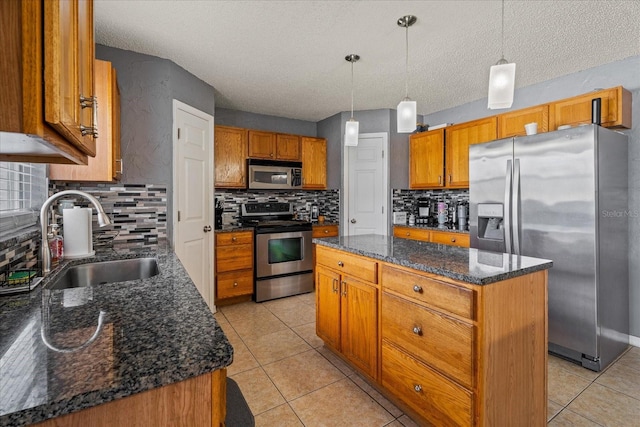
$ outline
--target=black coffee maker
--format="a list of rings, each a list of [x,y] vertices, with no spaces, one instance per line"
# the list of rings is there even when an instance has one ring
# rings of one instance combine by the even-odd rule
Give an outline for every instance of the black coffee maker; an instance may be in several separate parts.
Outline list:
[[[223,211],[224,211],[222,202],[220,199],[216,199],[215,206],[215,224],[214,228],[217,229],[222,229],[222,217]]]
[[[433,214],[431,200],[427,197],[417,198],[416,207],[416,225],[424,225],[429,226],[433,225]]]

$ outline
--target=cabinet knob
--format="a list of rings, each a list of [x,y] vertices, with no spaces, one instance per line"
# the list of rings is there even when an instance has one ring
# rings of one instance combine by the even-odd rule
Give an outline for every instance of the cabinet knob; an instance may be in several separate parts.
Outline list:
[[[326,234],[328,234],[328,230],[325,229],[324,232]]]
[[[406,236],[410,236],[410,232],[406,232]]]
[[[421,334],[422,336],[422,332],[421,327],[417,326],[414,326],[413,329],[413,333],[420,336]]]
[[[421,392],[422,390],[422,388],[420,384],[416,384],[415,386],[414,384],[414,390],[417,392]]]
[[[451,242],[456,242],[456,239],[455,238],[451,238]]]
[[[273,158],[274,157],[273,153],[270,153],[270,157]]]
[[[338,261],[337,265],[340,267],[343,267],[344,265],[345,264],[341,261]]]
[[[413,291],[417,293],[421,293],[422,291],[422,287],[418,285],[414,285],[413,287]]]
[[[237,281],[236,283],[235,281],[233,284],[233,287],[237,287],[238,285]]]
[[[231,241],[232,240],[234,242],[238,241],[237,240],[237,237],[232,237]]]

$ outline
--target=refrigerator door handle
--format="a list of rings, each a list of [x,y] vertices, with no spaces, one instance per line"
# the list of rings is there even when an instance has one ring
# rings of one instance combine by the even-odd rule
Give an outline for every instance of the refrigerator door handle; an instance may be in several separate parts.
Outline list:
[[[517,255],[521,255],[520,243],[521,225],[519,210],[521,200],[520,199],[520,159],[515,159],[514,162],[513,185],[512,195],[513,197],[512,201],[513,223],[513,237],[514,253]]]
[[[506,174],[505,179],[505,185],[504,208],[503,216],[504,222],[504,229],[505,251],[507,253],[512,253],[511,240],[511,198],[512,176],[512,160],[507,160]]]

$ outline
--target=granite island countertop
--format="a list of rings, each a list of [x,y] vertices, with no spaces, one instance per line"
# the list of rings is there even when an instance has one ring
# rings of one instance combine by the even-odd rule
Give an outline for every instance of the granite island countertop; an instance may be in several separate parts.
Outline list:
[[[2,371],[0,382],[0,426],[18,426],[34,423],[198,376],[228,366],[233,361],[233,348],[175,254],[163,244],[152,247],[119,247],[101,250],[95,257],[64,262],[45,279],[43,283],[29,293],[0,297],[0,364]],[[158,260],[159,274],[148,279],[61,290],[49,290],[46,285],[63,273],[67,266],[98,261],[138,257],[151,256]],[[100,317],[103,325],[95,340],[83,347],[97,329]]]
[[[314,238],[313,243],[332,248],[442,276],[472,284],[485,285],[534,272],[551,268],[553,263],[549,260],[459,247],[387,236],[369,234],[367,235]]]

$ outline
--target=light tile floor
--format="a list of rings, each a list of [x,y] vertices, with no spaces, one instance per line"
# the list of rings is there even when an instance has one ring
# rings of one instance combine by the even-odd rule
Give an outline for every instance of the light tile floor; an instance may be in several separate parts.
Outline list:
[[[250,302],[220,308],[215,316],[234,348],[234,362],[228,369],[228,375],[238,383],[255,417],[257,426],[339,426],[394,427],[418,425],[365,382],[359,375],[327,349],[315,333],[315,294],[311,293],[257,304]],[[600,373],[593,372],[550,355],[548,366],[548,414],[549,426],[640,426],[640,348],[632,347],[606,370]]]

